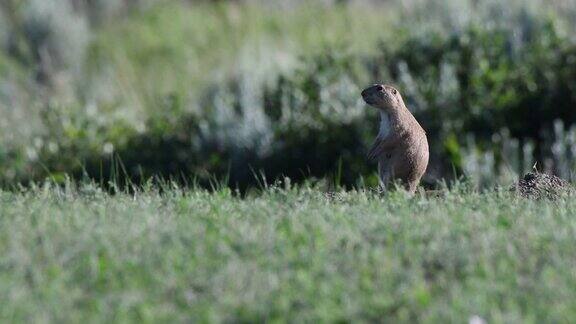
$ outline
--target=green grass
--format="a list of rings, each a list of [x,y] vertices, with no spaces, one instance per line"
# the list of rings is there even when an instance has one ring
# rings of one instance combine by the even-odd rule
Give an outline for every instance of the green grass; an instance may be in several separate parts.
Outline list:
[[[369,53],[377,50],[379,40],[389,34],[390,26],[395,22],[386,5],[373,10],[343,6],[327,7],[311,4],[303,5],[297,10],[278,10],[254,5],[212,4],[187,5],[179,1],[159,2],[145,10],[134,10],[125,17],[112,19],[107,23],[93,27],[84,37],[90,40],[85,49],[75,51],[86,55],[73,59],[82,63],[77,69],[64,69],[55,86],[49,94],[51,104],[65,106],[69,115],[89,115],[95,108],[106,124],[121,120],[141,129],[144,122],[151,118],[168,115],[177,120],[184,111],[166,111],[162,104],[167,96],[177,96],[183,101],[181,109],[186,112],[204,110],[201,100],[207,88],[217,85],[221,86],[240,76],[249,75],[253,83],[258,84],[274,80],[279,73],[294,70],[303,57],[311,57],[336,47],[347,53]],[[6,115],[6,121],[0,119],[0,144],[7,146],[30,144],[45,128],[38,106],[46,104],[34,82],[36,65],[28,66],[10,57],[8,49],[0,48],[0,112]],[[69,54],[71,45],[66,43],[67,37],[57,34],[63,44],[57,43],[60,52]],[[8,86],[10,96],[4,94],[2,86]],[[20,113],[11,113],[16,107]]]
[[[328,8],[318,5],[304,5],[298,10],[286,10],[268,9],[253,5],[188,5],[158,5],[153,9],[98,31],[90,53],[92,61],[88,61],[88,76],[101,81],[99,77],[110,78],[115,87],[106,95],[117,100],[125,100],[130,107],[153,116],[163,112],[157,111],[158,98],[170,94],[177,94],[189,100],[188,105],[193,106],[206,88],[218,84],[222,86],[231,79],[247,74],[253,79],[263,83],[274,80],[278,73],[293,70],[302,56],[311,57],[337,47],[346,53],[367,53],[376,51],[379,40],[390,35],[390,28],[395,21],[391,12],[385,7],[379,7],[373,10],[342,6]],[[102,66],[107,74],[102,77]],[[92,89],[85,89],[88,93],[93,94]],[[198,110],[203,107],[191,107]]]
[[[133,195],[126,194],[108,195],[89,185],[75,189],[57,189],[48,187],[19,192],[0,192],[0,318],[4,322],[251,322],[270,320],[301,322],[374,321],[386,319],[390,322],[466,322],[475,314],[491,322],[568,322],[576,316],[576,224],[574,199],[564,199],[554,202],[537,202],[514,198],[505,193],[479,193],[468,190],[448,190],[443,198],[407,197],[399,192],[381,198],[366,192],[341,193],[331,200],[315,188],[283,189],[271,188],[240,200],[226,189],[211,193],[205,191],[170,189],[161,194],[152,188]]]

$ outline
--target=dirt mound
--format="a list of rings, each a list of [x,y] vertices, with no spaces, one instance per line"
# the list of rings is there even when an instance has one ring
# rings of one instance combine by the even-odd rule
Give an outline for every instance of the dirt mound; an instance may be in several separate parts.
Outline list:
[[[574,193],[574,187],[566,181],[556,176],[535,172],[528,173],[514,185],[511,189],[523,197],[534,199],[539,199],[543,198],[548,199],[556,199],[567,194]]]

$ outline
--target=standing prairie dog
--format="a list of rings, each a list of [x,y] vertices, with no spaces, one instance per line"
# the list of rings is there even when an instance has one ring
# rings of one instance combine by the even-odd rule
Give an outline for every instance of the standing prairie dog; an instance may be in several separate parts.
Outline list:
[[[421,178],[426,170],[429,158],[429,150],[426,133],[405,105],[399,92],[392,86],[376,84],[362,91],[362,97],[367,104],[379,110],[380,116],[380,127],[379,132],[368,154],[369,160],[377,160],[380,184],[383,189],[392,182],[399,180],[408,192],[414,193]]]

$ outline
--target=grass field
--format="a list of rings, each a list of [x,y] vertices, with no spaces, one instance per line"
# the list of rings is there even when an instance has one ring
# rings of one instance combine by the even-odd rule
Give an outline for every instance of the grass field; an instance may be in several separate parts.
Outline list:
[[[177,0],[0,0],[0,323],[213,323],[306,322],[475,323],[570,323],[576,316],[576,203],[571,196],[552,201],[532,201],[515,197],[509,191],[485,189],[505,185],[534,168],[576,183],[576,81],[576,0],[471,0],[303,1],[299,0],[211,1]],[[364,188],[377,184],[376,167],[364,158],[378,129],[377,110],[369,109],[360,98],[361,89],[376,81],[396,84],[428,135],[431,157],[422,187],[440,189],[436,197],[395,192],[382,196]],[[270,185],[288,176],[293,185]],[[346,188],[329,195],[327,187]],[[152,185],[145,179],[156,179],[164,185]],[[182,189],[192,179],[194,188]]]
[[[346,321],[371,322],[385,319],[391,322],[448,322],[465,323],[476,315],[491,323],[570,322],[576,315],[576,224],[574,200],[567,198],[555,202],[519,200],[505,192],[480,193],[465,189],[451,189],[439,198],[416,197],[411,199],[399,192],[380,197],[368,192],[342,192],[329,198],[315,187],[269,188],[241,199],[225,189],[211,193],[199,190],[165,189],[162,194],[150,188],[139,193],[109,195],[92,186],[63,189],[47,187],[0,194],[0,322],[255,322],[259,321],[326,322]]]

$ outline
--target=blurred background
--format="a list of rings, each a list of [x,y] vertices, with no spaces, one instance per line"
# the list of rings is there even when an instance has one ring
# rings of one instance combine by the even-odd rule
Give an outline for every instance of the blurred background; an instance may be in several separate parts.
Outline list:
[[[576,2],[571,0],[457,0],[435,1],[413,0],[318,0],[202,1],[186,0],[0,0],[0,185],[5,187],[46,179],[63,182],[67,175],[80,179],[88,178],[105,183],[116,180],[140,183],[152,177],[209,184],[213,179],[241,188],[267,181],[287,176],[296,181],[322,178],[346,187],[377,184],[376,166],[367,162],[364,156],[377,131],[377,114],[360,100],[360,89],[377,81],[398,85],[409,107],[428,133],[432,157],[424,183],[431,187],[439,181],[465,178],[480,187],[509,183],[538,163],[538,169],[575,181],[576,154]]]

